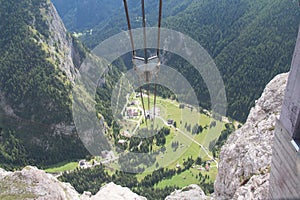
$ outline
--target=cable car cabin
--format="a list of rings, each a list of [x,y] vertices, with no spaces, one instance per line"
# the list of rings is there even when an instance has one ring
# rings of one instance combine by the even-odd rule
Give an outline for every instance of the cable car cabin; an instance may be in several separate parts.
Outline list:
[[[162,0],[157,0],[159,1],[158,20],[157,40],[156,55],[149,56],[147,52],[146,24],[145,5],[145,0],[141,0],[142,16],[143,37],[144,43],[143,51],[145,52],[143,56],[136,56],[136,50],[134,46],[134,40],[131,29],[131,25],[128,6],[127,4],[127,0],[123,0],[126,17],[128,28],[132,50],[132,59],[135,71],[139,78],[140,79],[144,79],[148,86],[147,92],[148,104],[148,110],[151,111],[150,100],[150,88],[149,84],[152,78],[154,81],[154,94],[153,109],[153,113],[151,116],[149,111],[148,114],[145,109],[145,103],[143,97],[142,89],[142,85],[139,85],[139,91],[146,123],[147,126],[147,120],[151,118],[155,119],[156,113],[155,115],[156,105],[156,91],[157,85],[156,81],[160,65],[160,31],[162,15]],[[142,61],[143,63],[141,64],[137,61]]]

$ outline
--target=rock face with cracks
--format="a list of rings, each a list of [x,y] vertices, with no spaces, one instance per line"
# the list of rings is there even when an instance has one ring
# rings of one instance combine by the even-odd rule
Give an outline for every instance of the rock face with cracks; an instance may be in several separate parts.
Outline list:
[[[42,171],[37,169],[36,167],[27,166],[23,170],[14,172],[7,172],[3,170],[0,170],[0,199],[37,199],[41,200],[60,199],[65,199],[80,200],[79,195],[69,183],[63,183],[59,181],[53,176]]]
[[[255,106],[251,110],[246,123],[229,137],[226,143],[222,148],[220,155],[220,159],[218,175],[214,186],[216,199],[268,199],[269,175],[272,152],[272,142],[274,133],[276,118],[279,116],[286,86],[288,74],[284,73],[276,76],[266,87],[261,97],[256,101]]]

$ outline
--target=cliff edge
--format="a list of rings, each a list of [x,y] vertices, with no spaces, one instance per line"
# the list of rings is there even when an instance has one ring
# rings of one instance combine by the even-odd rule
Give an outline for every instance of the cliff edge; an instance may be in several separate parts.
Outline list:
[[[220,159],[218,175],[214,186],[216,199],[267,199],[269,184],[269,176],[272,151],[272,140],[273,140],[276,118],[279,116],[283,99],[287,81],[288,73],[284,73],[276,76],[266,87],[261,97],[256,101],[255,106],[251,110],[246,122],[243,126],[232,134],[228,139],[226,143],[222,148],[220,155]]]
[[[53,175],[45,173],[43,170],[40,170],[35,167],[27,166],[20,171],[10,172],[0,169],[0,199],[18,200],[22,200],[24,199],[28,200],[32,199],[37,200],[53,200],[57,199],[66,200],[113,200],[117,199],[122,200],[146,200],[146,198],[138,195],[134,193],[128,188],[117,185],[113,183],[110,183],[100,188],[99,192],[92,196],[90,192],[84,192],[84,194],[80,194],[68,183],[61,182],[54,177]]]

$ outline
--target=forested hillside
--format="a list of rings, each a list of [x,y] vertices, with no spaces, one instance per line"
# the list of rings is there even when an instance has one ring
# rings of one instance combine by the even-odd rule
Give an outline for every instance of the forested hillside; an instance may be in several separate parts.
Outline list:
[[[225,83],[228,101],[228,115],[233,118],[239,120],[244,121],[248,115],[249,110],[254,104],[254,100],[258,98],[266,85],[276,74],[288,71],[290,66],[293,51],[299,24],[300,12],[297,2],[277,0],[254,1],[244,0],[230,0],[226,1],[206,1],[202,4],[195,2],[184,12],[176,16],[171,17],[164,21],[164,25],[168,27],[182,32],[189,35],[198,41],[210,54],[213,58],[223,77]],[[202,85],[195,77],[193,82],[197,87],[198,93],[203,92]],[[185,73],[190,76],[193,73]]]
[[[214,59],[223,77],[226,87],[228,102],[228,115],[231,117],[240,121],[245,121],[247,115],[254,102],[260,95],[264,87],[271,79],[275,75],[289,70],[293,50],[299,24],[299,9],[297,1],[283,0],[220,0],[191,0],[179,1],[167,0],[163,2],[163,27],[170,28],[184,33],[196,40],[205,48]],[[92,34],[86,34],[79,38],[92,48],[100,42],[114,34],[127,29],[124,11],[120,2],[116,8],[119,14],[110,16],[109,20],[105,12],[106,23],[101,22],[94,26]],[[179,58],[172,55],[165,55],[169,58],[167,64],[177,69],[185,75],[190,81],[194,88],[203,107],[209,108],[209,94],[202,80],[189,65],[189,64]],[[157,11],[157,1],[146,1],[146,9],[147,25],[151,26],[156,24]],[[129,0],[129,5],[132,19],[137,19],[141,15],[139,3],[133,3]],[[74,30],[85,31],[85,23],[77,23],[78,29],[73,28],[69,20],[65,20],[67,26]],[[138,20],[133,20],[133,27],[140,27],[142,23]],[[62,16],[76,19],[77,15],[72,15],[61,12]],[[58,10],[63,9],[68,10],[65,5],[61,8],[57,2]],[[116,1],[111,1],[110,5],[115,5]],[[93,8],[91,13],[96,12]],[[82,3],[78,3],[79,8]],[[53,0],[55,3],[59,0]],[[93,14],[94,17],[98,15]]]
[[[63,20],[67,29],[71,32],[80,32],[84,34],[81,38],[88,47],[93,48],[103,40],[122,31],[127,29],[123,4],[123,1],[117,0],[98,0],[78,1],[66,0],[68,1],[56,0],[52,0]],[[164,0],[163,15],[164,17],[173,16],[185,10],[193,0]],[[147,16],[147,26],[151,26],[157,24],[158,5],[158,1],[145,1],[146,5],[145,11]],[[132,20],[132,27],[136,28],[141,26],[141,22],[139,18],[141,15],[141,6],[140,1],[128,1],[128,5],[130,12],[130,16]],[[93,32],[90,32],[91,28]]]
[[[69,31],[81,31],[93,28],[96,25],[102,24],[104,25],[110,17],[117,15],[118,11],[119,10],[115,8],[120,8],[121,1],[101,0],[91,0],[87,1],[73,0],[53,0],[53,2],[61,16],[65,24]]]
[[[72,84],[68,75],[68,70],[73,69],[72,59],[65,55],[67,51],[61,47],[67,43],[72,44],[74,48],[74,52],[84,54],[84,49],[79,50],[80,44],[70,35],[63,31],[63,26],[59,26],[59,22],[55,22],[55,13],[50,4],[50,1],[44,0],[34,0],[26,1],[20,0],[14,1],[0,0],[0,105],[0,167],[12,168],[29,164],[42,166],[66,160],[83,157],[88,153],[78,139],[71,118],[71,102],[70,95]],[[65,42],[58,34],[53,32],[54,27],[58,31],[62,31],[60,35],[67,38]],[[55,24],[50,25],[53,21]],[[64,65],[66,69],[62,69]]]

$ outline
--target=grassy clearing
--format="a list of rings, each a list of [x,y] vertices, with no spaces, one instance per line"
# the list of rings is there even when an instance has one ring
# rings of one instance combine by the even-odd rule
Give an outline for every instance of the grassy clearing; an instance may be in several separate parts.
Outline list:
[[[171,179],[166,179],[158,183],[155,187],[158,188],[165,188],[167,186],[177,186],[181,188],[191,184],[191,183],[195,183],[199,182],[194,174],[189,171],[191,170],[186,170],[188,171],[185,171],[172,177]]]
[[[210,117],[204,114],[199,112],[196,108],[186,105],[181,110],[179,107],[180,104],[174,100],[166,99],[160,98],[162,97],[157,97],[157,103],[156,107],[160,109],[159,115],[156,119],[156,125],[161,126],[165,126],[162,121],[159,117],[163,118],[166,122],[169,118],[175,121],[178,128],[186,134],[193,138],[200,143],[208,147],[210,141],[214,140],[219,136],[221,131],[224,127],[224,123],[217,121],[216,127],[209,128],[210,123],[215,120]],[[198,155],[199,151],[196,147],[199,145],[194,144],[190,139],[180,133],[173,128],[171,128],[171,135],[167,136],[167,153],[171,153],[168,150],[172,150],[168,146],[173,141],[180,141],[183,145],[187,144],[187,146],[192,145],[190,149],[194,152],[193,155]],[[203,127],[209,127],[206,129],[204,129],[202,133],[197,135],[193,135],[186,129],[189,125],[191,130],[195,124],[199,124]],[[139,100],[132,95],[131,94],[130,101],[136,101]],[[183,148],[183,150],[178,150],[182,152],[189,151],[189,148]],[[144,98],[144,102],[146,106],[148,103],[148,98]],[[144,128],[147,126],[143,123],[139,128]],[[152,95],[149,101],[153,102],[154,100]]]
[[[52,166],[44,170],[48,173],[59,173],[61,172],[75,170],[78,166],[78,162],[61,162],[63,163],[59,163]]]
[[[194,167],[196,168],[192,168],[174,176],[170,179],[166,179],[161,181],[157,184],[154,186],[157,188],[164,188],[168,186],[177,186],[181,188],[182,188],[191,184],[198,184],[200,183],[199,174],[200,173],[203,175],[201,176],[209,175],[210,178],[205,181],[206,183],[214,181],[216,178],[217,172],[217,168],[213,167],[211,168],[209,172],[204,170],[204,171],[197,170],[199,166]]]
[[[148,170],[156,170],[156,163],[161,167],[172,169],[176,168],[177,163],[183,167],[183,162],[190,157],[194,159],[201,157],[202,161],[211,160],[199,145],[190,139],[191,138],[203,145],[208,151],[210,156],[213,154],[208,149],[211,141],[217,139],[222,131],[225,127],[225,123],[216,120],[216,126],[210,128],[211,122],[215,120],[209,116],[198,111],[194,108],[186,106],[182,109],[179,108],[179,104],[178,102],[158,97],[157,100],[157,107],[160,108],[160,116],[165,120],[171,119],[175,121],[178,129],[171,127],[171,133],[166,138],[166,151],[160,153],[156,158],[157,162],[148,168]],[[199,173],[201,172],[203,176],[209,175],[210,179],[206,181],[214,181],[217,175],[217,171],[216,164],[212,162],[212,166],[209,171],[198,171],[199,165],[169,179],[164,180],[158,183],[156,187],[161,188],[168,186],[174,186],[183,187],[195,183],[200,183],[199,178]],[[196,123],[206,128],[199,134],[193,136],[186,126],[193,127]],[[171,146],[172,142],[178,142],[180,144],[176,151]],[[138,180],[140,180],[150,173],[137,174]],[[188,137],[181,133],[179,130],[183,131]],[[156,147],[153,148],[155,151]]]

